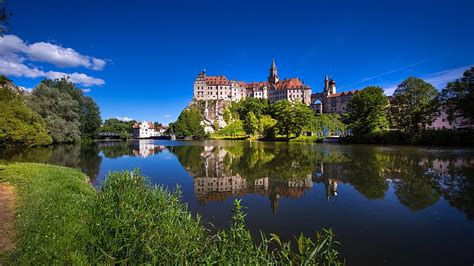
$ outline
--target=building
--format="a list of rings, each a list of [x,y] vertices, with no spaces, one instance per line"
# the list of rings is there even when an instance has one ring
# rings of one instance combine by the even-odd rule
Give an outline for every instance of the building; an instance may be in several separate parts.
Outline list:
[[[135,123],[133,126],[133,130],[132,132],[133,138],[148,138],[162,136],[162,135],[163,134],[156,130],[152,122],[148,122],[144,121],[143,122]]]
[[[474,122],[467,118],[465,118],[461,116],[456,116],[451,122],[448,118],[448,114],[443,110],[438,111],[438,112],[436,117],[432,123],[426,126],[427,129],[465,129],[474,128]]]
[[[359,91],[357,90],[353,90],[341,93],[337,93],[336,88],[336,83],[331,77],[329,80],[327,74],[324,83],[324,88],[322,93],[316,93],[311,95],[311,108],[318,113],[343,113],[347,112],[347,105],[351,100],[354,95]]]
[[[267,81],[261,82],[246,82],[228,79],[224,76],[208,76],[205,70],[198,74],[194,82],[194,99],[199,100],[220,100],[239,101],[247,97],[262,99],[268,99],[271,104],[279,100],[298,101],[310,106],[311,100],[311,88],[298,78],[292,78],[280,80],[278,74],[278,70],[273,59]]]

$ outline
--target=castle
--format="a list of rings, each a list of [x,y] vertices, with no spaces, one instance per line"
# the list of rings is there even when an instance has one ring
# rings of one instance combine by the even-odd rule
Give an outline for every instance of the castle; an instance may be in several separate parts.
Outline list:
[[[246,82],[235,80],[230,80],[223,76],[207,76],[206,69],[199,73],[194,82],[194,99],[207,101],[214,100],[239,101],[247,97],[262,99],[267,99],[271,103],[281,100],[298,101],[303,103],[309,106],[318,113],[343,113],[347,112],[347,105],[353,96],[359,91],[355,90],[339,93],[336,92],[336,82],[331,78],[325,77],[323,92],[311,94],[311,87],[303,82],[298,78],[292,78],[280,80],[278,74],[278,70],[274,60],[272,60],[267,81],[261,82]]]
[[[311,88],[305,84],[298,78],[292,78],[280,80],[278,74],[278,70],[273,59],[269,72],[268,80],[263,82],[246,82],[228,79],[224,76],[207,76],[205,69],[200,73],[195,80],[194,85],[194,99],[199,100],[222,100],[239,101],[247,97],[263,99],[268,99],[271,104],[279,100],[298,101],[310,106],[311,102]]]
[[[311,95],[311,108],[318,113],[343,113],[347,112],[347,105],[351,100],[354,95],[359,91],[355,90],[339,93],[336,92],[336,83],[331,77],[329,80],[327,74],[324,83],[324,87],[323,92],[319,93],[315,93]]]

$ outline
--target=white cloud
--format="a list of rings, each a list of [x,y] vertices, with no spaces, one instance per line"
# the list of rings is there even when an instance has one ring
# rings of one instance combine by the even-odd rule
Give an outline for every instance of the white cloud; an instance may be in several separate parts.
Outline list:
[[[164,115],[165,118],[171,118],[172,116],[168,114]]]
[[[54,44],[46,42],[37,42],[30,45],[17,36],[13,35],[6,35],[2,38],[0,38],[0,55],[4,58],[15,58],[15,60],[24,60],[27,58],[32,61],[49,63],[59,67],[85,67],[94,70],[102,70],[106,64],[105,60],[89,56],[83,55],[71,48],[67,48]]]
[[[115,118],[121,121],[128,122],[134,120],[133,118],[125,117],[117,117]]]
[[[421,77],[423,79],[427,82],[431,84],[439,90],[443,89],[447,83],[455,80],[461,77],[465,71],[472,66],[464,66],[462,67],[454,68],[441,71],[426,75]],[[384,87],[385,95],[392,95],[397,87],[402,81],[401,81],[396,84],[391,84],[387,86],[382,86]]]
[[[434,86],[439,89],[441,89],[445,87],[447,83],[455,80],[461,77],[465,71],[471,67],[472,66],[464,66],[462,67],[445,70],[428,75],[424,78],[426,82],[430,83]]]
[[[82,85],[87,87],[92,86],[97,86],[104,85],[105,81],[99,78],[92,77],[85,74],[76,72],[72,73],[66,73],[53,71],[49,71],[45,72],[35,67],[31,67],[19,62],[10,61],[0,58],[0,73],[9,76],[23,77],[32,78],[45,77],[49,79],[56,79],[60,78],[65,77],[69,78],[71,82]]]
[[[91,92],[91,89],[83,89],[81,90],[85,93]]]
[[[53,44],[45,42],[40,42],[28,44],[16,35],[6,35],[0,39],[0,73],[9,76],[32,78],[36,78],[43,77],[51,79],[55,79],[64,77],[68,77],[70,81],[87,87],[104,85],[105,81],[99,78],[92,77],[82,73],[75,72],[71,73],[67,73],[55,71],[46,71],[32,64],[32,62],[45,62],[53,64],[60,67],[77,67],[81,66],[95,70],[100,70],[104,68],[106,64],[105,60],[83,55],[70,48],[66,48]]]
[[[91,86],[104,85],[105,81],[101,79],[92,77],[82,73],[76,73],[78,72],[70,73],[66,73],[60,72],[50,71],[45,73],[45,76],[49,79],[59,79],[64,77],[68,78],[71,82],[79,84],[81,84],[87,87]]]

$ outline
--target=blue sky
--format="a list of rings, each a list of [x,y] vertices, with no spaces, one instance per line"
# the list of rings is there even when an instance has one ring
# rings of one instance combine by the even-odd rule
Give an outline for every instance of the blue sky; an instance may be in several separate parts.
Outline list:
[[[276,60],[280,77],[299,77],[311,86],[314,92],[322,90],[324,74],[330,75],[336,80],[339,91],[362,88],[368,85],[381,85],[390,94],[401,81],[409,76],[423,77],[439,88],[447,81],[460,76],[464,69],[474,64],[474,1],[396,1],[392,0],[366,1],[209,1],[154,1],[32,0],[9,0],[8,7],[13,14],[10,23],[11,34],[0,41],[0,73],[7,74],[18,85],[32,89],[45,77],[52,78],[66,74],[99,103],[103,118],[124,117],[168,123],[176,119],[180,112],[192,99],[192,83],[197,74],[205,67],[209,75],[224,75],[246,81],[266,80],[272,57]]]

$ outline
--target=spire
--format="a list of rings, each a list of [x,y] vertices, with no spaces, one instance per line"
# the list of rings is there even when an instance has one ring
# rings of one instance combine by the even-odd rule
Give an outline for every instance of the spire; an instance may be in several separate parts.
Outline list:
[[[272,63],[271,68],[276,68],[276,66],[274,58],[272,58]]]
[[[326,74],[325,79],[327,82],[328,79],[328,75]]]

